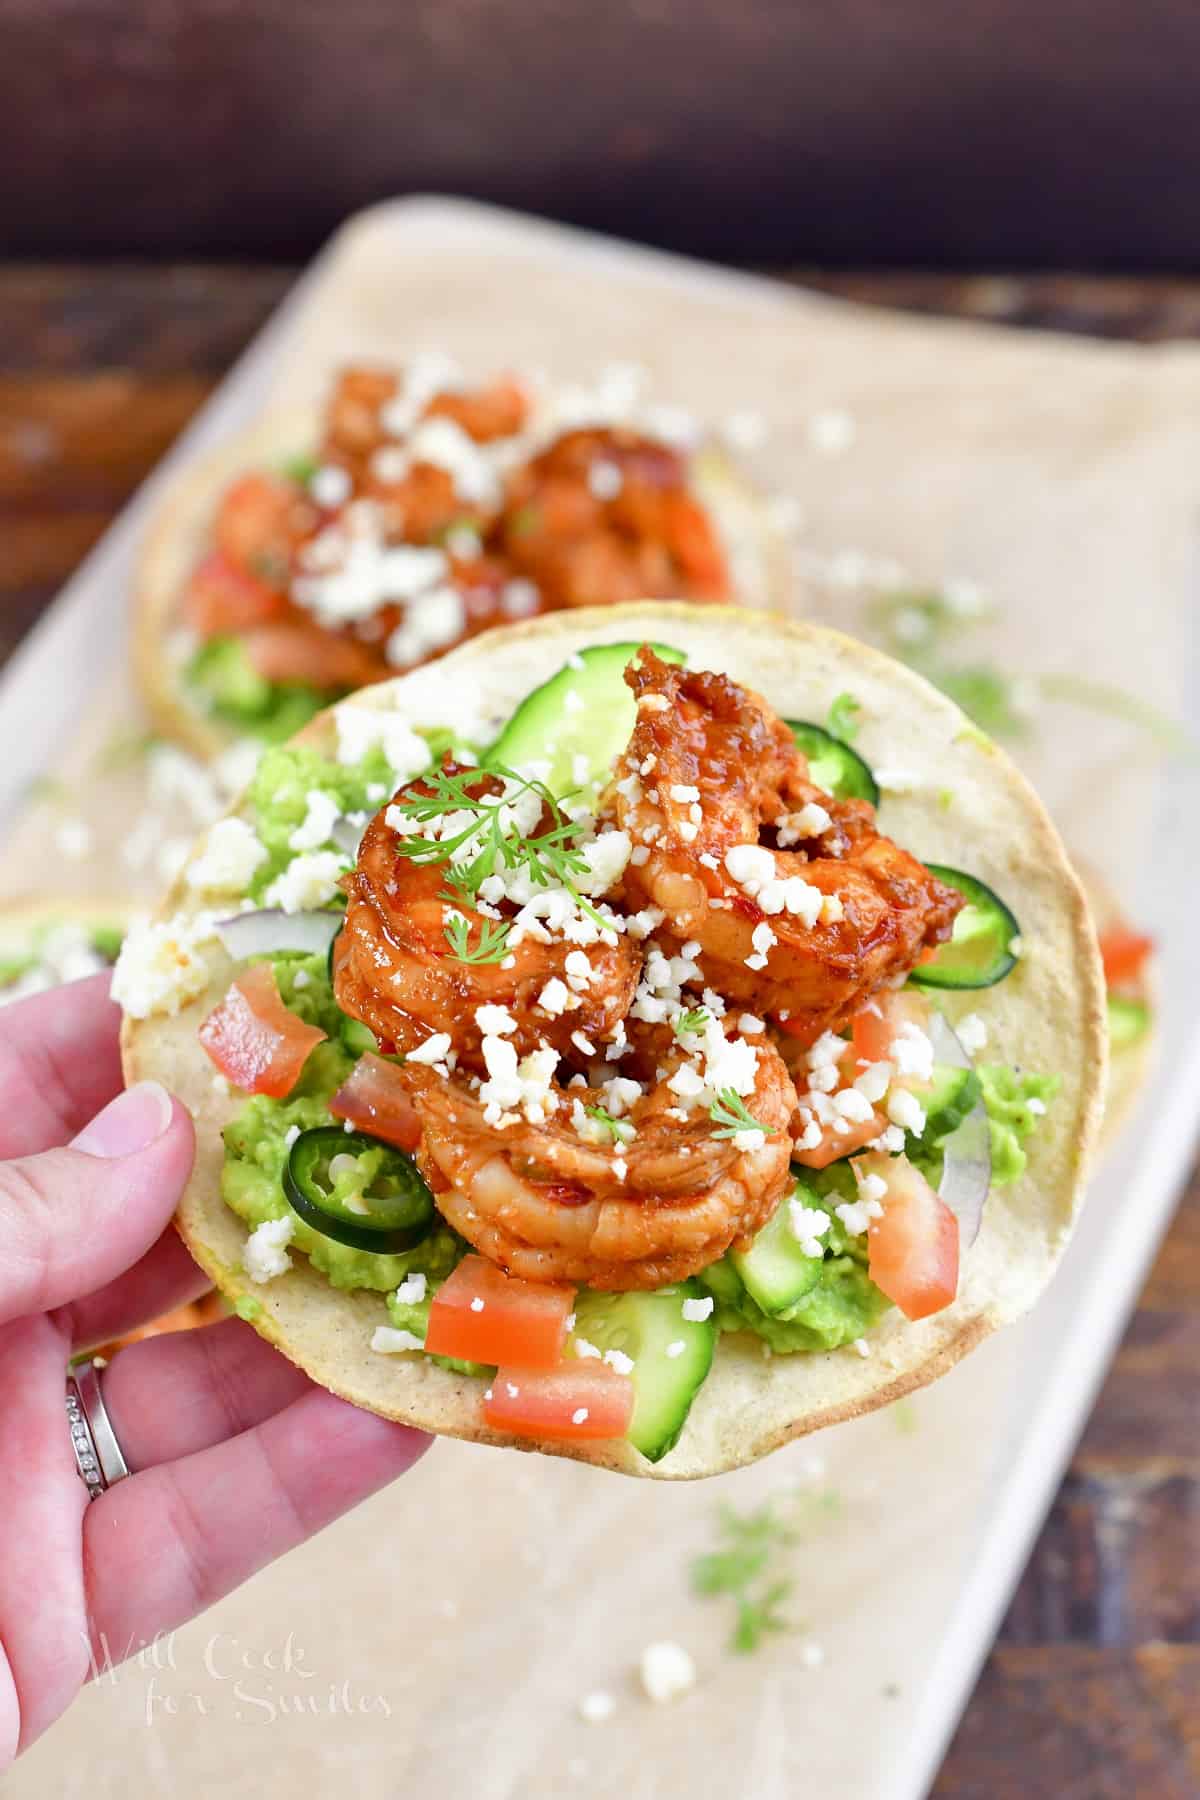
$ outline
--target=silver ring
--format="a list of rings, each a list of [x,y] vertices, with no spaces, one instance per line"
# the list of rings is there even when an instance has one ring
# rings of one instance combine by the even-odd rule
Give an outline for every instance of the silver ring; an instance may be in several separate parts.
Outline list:
[[[131,1473],[112,1427],[100,1390],[99,1371],[105,1364],[95,1359],[89,1359],[68,1370],[65,1400],[71,1440],[78,1472],[93,1500]]]

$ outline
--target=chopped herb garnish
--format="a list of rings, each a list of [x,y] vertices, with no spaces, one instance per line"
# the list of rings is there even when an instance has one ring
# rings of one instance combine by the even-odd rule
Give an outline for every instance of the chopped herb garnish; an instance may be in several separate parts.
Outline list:
[[[481,926],[478,942],[470,948],[470,923],[461,912],[453,911],[448,914],[443,928],[445,937],[456,960],[474,966],[501,962],[506,954],[511,926],[508,922],[484,921]]]
[[[706,1007],[699,1007],[684,1012],[674,1021],[673,1030],[677,1036],[698,1035],[704,1031],[710,1021],[711,1015]]]
[[[572,878],[586,871],[588,865],[578,845],[584,826],[568,817],[545,784],[496,763],[485,772],[504,781],[507,792],[477,794],[482,772],[474,768],[461,771],[438,769],[420,778],[424,791],[392,802],[393,808],[419,826],[453,818],[456,827],[445,838],[403,837],[396,842],[396,853],[420,864],[451,864],[447,878],[454,891],[473,899],[486,879],[504,869],[524,871],[535,887],[561,887],[603,932],[614,927],[577,889]],[[535,794],[551,822],[533,835],[524,835],[512,819],[512,806],[525,794]]]
[[[510,535],[522,536],[540,527],[540,509],[532,505],[526,505],[515,509],[510,515],[507,522],[507,528]]]
[[[853,742],[860,729],[858,715],[862,709],[862,704],[855,696],[847,692],[837,694],[829,709],[826,727],[830,735],[848,744]]]
[[[755,1130],[767,1136],[777,1135],[776,1128],[763,1125],[749,1113],[742,1098],[731,1088],[721,1089],[709,1110],[713,1124],[719,1127],[713,1135],[718,1138],[731,1139],[744,1131]]]
[[[633,1135],[634,1129],[630,1123],[616,1118],[601,1105],[589,1105],[584,1108],[586,1115],[594,1120],[608,1132],[614,1143],[627,1141]]]
[[[728,1505],[718,1510],[720,1548],[695,1558],[690,1566],[693,1589],[703,1596],[730,1595],[737,1608],[729,1646],[736,1653],[748,1653],[758,1648],[767,1634],[790,1630],[793,1625],[781,1610],[795,1584],[786,1564],[786,1553],[803,1538],[805,1525],[838,1510],[838,1497],[833,1491],[794,1490],[744,1515]]]

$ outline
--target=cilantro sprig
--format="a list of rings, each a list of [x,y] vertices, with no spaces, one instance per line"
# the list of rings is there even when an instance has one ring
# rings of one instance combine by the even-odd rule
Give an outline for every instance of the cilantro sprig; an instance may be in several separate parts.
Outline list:
[[[490,764],[484,773],[501,779],[505,791],[479,793],[480,769],[436,769],[421,777],[422,790],[392,802],[392,808],[419,827],[453,819],[458,822],[447,835],[431,838],[418,835],[398,837],[396,853],[420,865],[448,865],[447,880],[453,890],[473,901],[487,878],[506,870],[523,870],[535,887],[561,887],[601,931],[612,931],[612,924],[580,892],[575,879],[589,868],[579,844],[584,825],[570,818],[545,783],[498,764]],[[512,819],[512,806],[528,793],[536,797],[550,822],[533,834],[524,834]]]
[[[585,1114],[606,1130],[614,1143],[625,1143],[634,1135],[634,1129],[629,1122],[618,1119],[603,1107],[597,1104],[584,1107]]]
[[[713,1135],[719,1139],[732,1139],[743,1131],[754,1130],[769,1136],[777,1135],[777,1129],[763,1124],[750,1113],[741,1097],[731,1088],[720,1089],[709,1110],[709,1115],[717,1129]]]
[[[702,1033],[710,1021],[711,1014],[708,1008],[702,1006],[685,1011],[676,1018],[673,1025],[674,1032],[677,1036],[696,1035]]]
[[[451,911],[447,916],[443,928],[444,935],[456,960],[474,966],[501,962],[507,953],[511,926],[509,922],[484,920],[481,925],[478,940],[474,947],[470,945],[470,923],[461,912]]]

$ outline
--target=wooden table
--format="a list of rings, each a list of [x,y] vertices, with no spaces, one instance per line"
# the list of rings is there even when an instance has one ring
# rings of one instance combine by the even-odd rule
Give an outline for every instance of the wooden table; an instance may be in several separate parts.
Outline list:
[[[1200,1371],[1200,1170],[1159,1257],[933,1792],[941,1800],[1007,1800],[1007,1796],[1129,1800],[1193,1800],[1200,1792],[1200,1445],[1197,1441],[1197,1376]],[[282,296],[295,271],[260,267],[55,267],[0,268],[0,658],[9,652]],[[1200,336],[1200,281],[878,275],[834,276],[808,270],[796,278],[852,298],[934,312],[1137,339]]]

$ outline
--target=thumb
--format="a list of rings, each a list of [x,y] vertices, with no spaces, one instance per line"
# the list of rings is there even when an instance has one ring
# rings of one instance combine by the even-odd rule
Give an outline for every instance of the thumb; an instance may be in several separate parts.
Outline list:
[[[194,1132],[188,1111],[156,1082],[146,1081],[118,1094],[78,1135],[69,1147],[0,1163],[0,1322],[57,1307],[100,1287],[130,1267],[159,1236],[173,1212],[189,1174],[194,1154]]]

